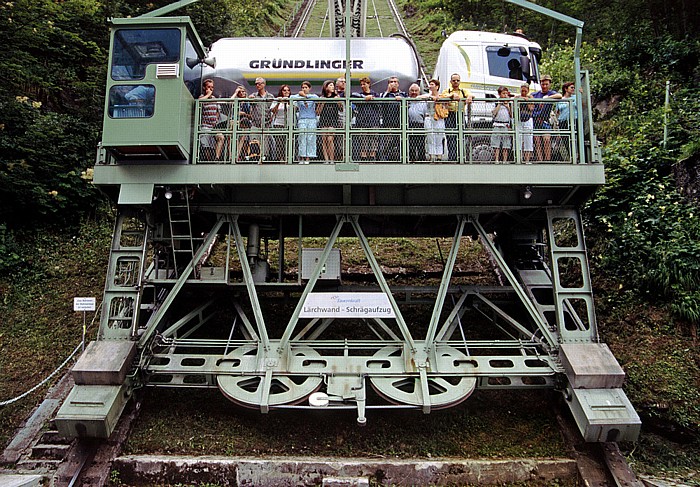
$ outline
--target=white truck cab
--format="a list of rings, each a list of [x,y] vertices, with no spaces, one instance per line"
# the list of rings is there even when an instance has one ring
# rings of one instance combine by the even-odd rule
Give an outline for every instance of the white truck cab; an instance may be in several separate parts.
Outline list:
[[[539,90],[539,79],[538,62],[541,55],[540,45],[517,34],[504,34],[476,31],[458,31],[451,34],[442,45],[436,65],[434,77],[440,81],[442,91],[450,86],[449,79],[454,72],[461,76],[461,88],[469,90],[475,98],[497,97],[497,88],[504,85],[513,93],[519,93],[520,85],[527,82],[533,90]]]

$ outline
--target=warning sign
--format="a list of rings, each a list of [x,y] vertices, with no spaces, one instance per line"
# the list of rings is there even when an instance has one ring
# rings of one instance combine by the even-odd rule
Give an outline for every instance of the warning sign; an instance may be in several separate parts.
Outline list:
[[[96,311],[96,297],[74,297],[74,311]]]

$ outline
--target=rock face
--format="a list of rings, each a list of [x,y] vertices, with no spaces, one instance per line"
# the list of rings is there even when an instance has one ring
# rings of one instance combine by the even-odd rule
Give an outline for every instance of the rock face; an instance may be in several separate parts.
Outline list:
[[[600,120],[605,119],[612,115],[612,113],[619,105],[622,99],[622,95],[614,95],[611,97],[600,100],[596,100],[593,106],[594,110],[598,114],[593,118]]]
[[[685,196],[697,206],[700,206],[700,154],[697,153],[690,157],[677,163],[674,167],[674,174],[679,192]]]

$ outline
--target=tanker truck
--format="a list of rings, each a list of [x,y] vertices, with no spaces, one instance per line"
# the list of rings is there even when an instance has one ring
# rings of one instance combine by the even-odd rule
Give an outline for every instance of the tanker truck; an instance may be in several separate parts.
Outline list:
[[[344,77],[346,68],[346,40],[336,38],[224,38],[213,43],[208,55],[216,60],[215,69],[205,65],[202,77],[214,79],[218,97],[230,97],[238,86],[242,86],[250,93],[255,92],[255,78],[260,77],[266,78],[268,91],[275,94],[283,83],[292,86],[292,93],[296,93],[301,82],[308,79],[312,84],[314,93],[319,91],[324,80]],[[352,38],[351,44],[350,75],[355,88],[359,88],[359,79],[366,76],[372,80],[374,91],[384,91],[388,77],[399,77],[401,89],[405,90],[420,78],[417,58],[410,44],[401,37],[386,38]],[[386,62],[389,54],[392,62]]]

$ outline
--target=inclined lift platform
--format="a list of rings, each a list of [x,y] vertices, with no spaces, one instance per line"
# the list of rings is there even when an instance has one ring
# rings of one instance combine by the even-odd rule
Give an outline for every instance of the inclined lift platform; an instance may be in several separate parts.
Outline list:
[[[72,370],[75,385],[55,421],[64,436],[108,437],[134,389],[141,387],[217,388],[233,402],[266,413],[274,409],[354,409],[362,425],[376,408],[412,408],[426,413],[462,403],[477,389],[554,389],[562,392],[586,441],[636,440],[641,422],[623,391],[624,372],[599,336],[582,224],[578,209],[604,182],[604,170],[592,128],[587,73],[579,71],[578,119],[571,119],[570,130],[534,131],[556,149],[547,160],[526,159],[517,143],[508,163],[495,164],[488,149],[493,126],[473,122],[497,101],[487,98],[457,108],[464,122],[442,134],[458,143],[455,160],[410,160],[411,141],[433,134],[407,126],[409,100],[366,102],[389,106],[400,116],[396,127],[357,127],[352,118],[364,100],[340,99],[346,125],[334,129],[337,159],[332,163],[298,164],[298,141],[309,134],[296,125],[291,103],[287,127],[260,129],[263,155],[239,160],[239,143],[251,141],[250,128],[233,123],[251,100],[216,100],[224,124],[205,128],[202,103],[195,97],[207,65],[214,66],[188,17],[152,16],[112,20],[110,61],[103,137],[94,170],[94,183],[112,197],[118,209],[98,332]],[[398,286],[387,279],[376,238],[451,239],[440,279]],[[460,265],[460,249],[478,240],[493,261],[502,282],[486,286],[470,284],[455,275]],[[356,245],[373,275],[370,283],[350,279],[338,243]],[[368,140],[396,148],[370,161],[358,157]],[[142,86],[150,101],[128,104],[117,96]],[[513,140],[529,136],[514,126],[509,133]],[[223,141],[218,160],[210,142]],[[515,117],[527,107],[513,101]]]

